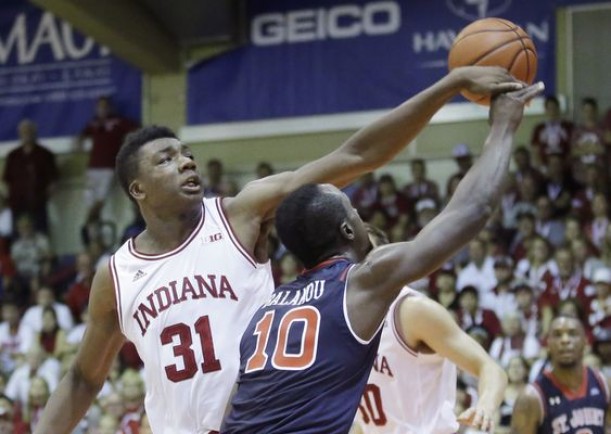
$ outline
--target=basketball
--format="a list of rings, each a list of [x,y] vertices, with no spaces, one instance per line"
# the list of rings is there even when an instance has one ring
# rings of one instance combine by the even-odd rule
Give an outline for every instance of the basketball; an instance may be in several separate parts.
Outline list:
[[[515,78],[529,84],[533,83],[537,70],[537,57],[535,45],[526,32],[519,26],[507,20],[499,18],[485,18],[473,22],[466,27],[457,35],[449,52],[448,65],[450,70],[462,66],[498,66],[506,68]],[[478,95],[463,90],[462,95],[467,99],[478,104],[485,105],[490,105],[490,97],[486,95]]]

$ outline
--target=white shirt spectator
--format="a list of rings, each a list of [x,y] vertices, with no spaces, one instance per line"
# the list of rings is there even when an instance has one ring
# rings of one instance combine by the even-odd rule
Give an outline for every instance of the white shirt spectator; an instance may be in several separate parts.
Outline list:
[[[494,260],[490,257],[486,257],[484,260],[481,268],[477,267],[474,262],[470,262],[458,273],[457,280],[457,288],[460,292],[465,286],[471,285],[478,289],[480,297],[489,292],[496,286],[497,282],[494,272]]]
[[[50,249],[50,245],[48,237],[40,233],[36,233],[32,237],[26,238],[19,238],[15,240],[11,247],[11,256],[14,260],[15,266],[19,274],[23,276],[30,277],[37,276],[41,269],[41,261],[49,255]]]
[[[503,318],[508,313],[517,311],[517,304],[515,299],[515,295],[511,292],[503,292],[498,294],[493,291],[481,295],[480,300],[480,306],[483,308],[489,309],[494,311],[498,318]]]
[[[54,358],[46,358],[35,372],[31,372],[30,365],[26,364],[16,369],[8,381],[5,391],[6,395],[13,400],[16,400],[26,405],[28,400],[28,395],[31,378],[37,376],[44,378],[48,385],[51,393],[54,391],[58,384],[60,378],[61,368],[60,362]]]
[[[509,360],[516,356],[522,356],[528,360],[533,360],[540,354],[540,345],[537,339],[530,335],[524,335],[523,338],[514,337],[514,338],[500,336],[494,339],[489,352],[490,356],[497,361],[504,367],[508,366]],[[524,340],[520,343],[516,342],[517,339]],[[514,341],[512,346],[512,340]]]
[[[73,327],[67,335],[66,340],[68,344],[75,345],[80,344],[84,335],[87,324],[81,323]]]
[[[12,372],[16,367],[14,359],[14,356],[20,354],[26,354],[35,338],[35,332],[26,324],[21,323],[18,328],[16,334],[11,334],[9,322],[5,321],[0,324],[0,364],[2,372]]]
[[[26,324],[38,333],[42,330],[42,319],[43,307],[38,304],[27,309],[21,322]],[[58,323],[59,327],[67,331],[71,330],[75,324],[69,308],[65,304],[54,302],[52,306],[56,313]]]

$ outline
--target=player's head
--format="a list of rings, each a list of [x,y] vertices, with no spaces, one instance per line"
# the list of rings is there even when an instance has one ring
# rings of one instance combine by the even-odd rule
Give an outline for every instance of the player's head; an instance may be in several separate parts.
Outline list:
[[[182,197],[200,200],[202,195],[201,179],[189,148],[181,143],[173,131],[167,127],[159,126],[147,126],[127,135],[121,148],[116,158],[116,173],[120,184],[130,199],[138,203],[145,198],[159,197],[160,205],[168,207]]]
[[[279,237],[283,244],[303,263],[306,268],[311,268],[320,262],[335,255],[350,255],[356,260],[362,260],[371,247],[364,224],[356,211],[352,206],[347,196],[338,189],[330,185],[316,185],[310,184],[301,187],[286,197],[280,205],[276,213],[276,226]]]
[[[565,316],[558,316],[551,323],[548,335],[548,341],[547,345],[550,359],[555,367],[566,368],[572,368],[580,365],[586,343],[586,339],[584,329],[581,321],[577,318]]]

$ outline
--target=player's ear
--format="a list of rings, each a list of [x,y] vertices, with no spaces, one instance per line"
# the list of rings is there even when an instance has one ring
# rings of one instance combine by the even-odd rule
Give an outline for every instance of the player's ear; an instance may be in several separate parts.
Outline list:
[[[348,240],[354,240],[355,236],[355,232],[353,227],[352,226],[348,221],[344,220],[340,225],[340,231],[343,237]]]
[[[133,180],[129,186],[129,190],[130,196],[136,200],[140,200],[144,198],[146,194],[143,189],[141,184],[136,180]]]

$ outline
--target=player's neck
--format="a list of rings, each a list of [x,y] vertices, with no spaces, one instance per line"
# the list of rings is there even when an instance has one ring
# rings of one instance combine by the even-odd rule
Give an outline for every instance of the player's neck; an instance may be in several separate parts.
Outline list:
[[[191,234],[196,229],[201,219],[203,208],[200,206],[187,213],[170,218],[154,215],[146,217],[146,230],[135,239],[135,247],[139,252],[147,254],[161,254],[172,250],[181,245]]]
[[[579,363],[572,367],[566,367],[554,366],[552,370],[552,374],[557,381],[566,388],[570,390],[578,390],[582,384],[584,378],[583,373],[584,369],[583,364]]]

